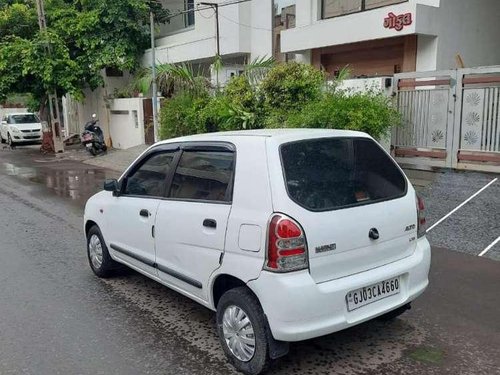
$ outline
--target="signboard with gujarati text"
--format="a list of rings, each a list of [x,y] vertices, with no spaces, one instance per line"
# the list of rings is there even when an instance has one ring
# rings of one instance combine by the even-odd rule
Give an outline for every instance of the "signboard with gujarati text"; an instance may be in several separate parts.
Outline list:
[[[410,26],[413,22],[412,13],[408,13],[399,15],[395,15],[394,13],[390,12],[386,18],[384,20],[384,28],[393,29],[397,31],[401,31],[406,26]]]

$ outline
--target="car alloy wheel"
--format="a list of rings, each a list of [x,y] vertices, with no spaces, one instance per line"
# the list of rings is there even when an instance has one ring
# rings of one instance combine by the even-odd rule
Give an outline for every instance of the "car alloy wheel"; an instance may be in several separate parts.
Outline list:
[[[99,238],[96,234],[93,234],[90,238],[89,243],[88,241],[89,252],[89,256],[93,266],[97,269],[101,268],[103,260],[103,253],[102,246],[101,242]]]
[[[235,357],[244,362],[250,361],[254,357],[256,343],[255,340],[255,336],[252,324],[246,312],[238,306],[232,305],[226,308],[223,317],[223,327],[224,338],[228,348]]]

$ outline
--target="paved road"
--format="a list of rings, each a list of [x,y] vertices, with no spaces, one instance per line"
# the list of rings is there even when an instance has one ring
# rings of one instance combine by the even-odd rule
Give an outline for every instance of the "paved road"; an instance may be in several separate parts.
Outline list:
[[[129,272],[108,281],[94,278],[87,264],[81,226],[82,203],[88,194],[97,189],[104,177],[113,173],[69,161],[57,162],[42,158],[36,162],[18,152],[0,151],[0,329],[0,374],[232,374],[232,370],[226,363],[215,336],[213,313],[137,273]],[[500,374],[500,293],[500,263],[447,250],[435,248],[430,288],[403,317],[390,324],[371,322],[340,333],[292,345],[290,355],[280,361],[270,373],[280,374]]]
[[[411,179],[417,182],[422,181],[424,186],[419,189],[419,194],[424,197],[426,204],[426,213],[428,225],[430,227],[492,181],[497,178],[498,180],[432,230],[428,235],[430,242],[434,245],[474,255],[479,254],[500,236],[500,175],[490,173],[464,172],[448,170],[441,170],[434,173],[413,171],[407,171]],[[500,242],[487,253],[485,257],[500,261]]]

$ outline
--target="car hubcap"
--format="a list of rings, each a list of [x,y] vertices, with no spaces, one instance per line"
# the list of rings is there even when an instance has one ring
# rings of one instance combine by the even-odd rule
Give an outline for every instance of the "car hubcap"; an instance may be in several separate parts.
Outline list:
[[[239,307],[233,305],[226,308],[223,317],[223,330],[224,338],[229,349],[236,358],[244,362],[250,361],[254,355],[255,351],[255,337],[253,327],[246,313]]]
[[[102,246],[101,242],[98,236],[94,234],[90,238],[88,246],[89,250],[89,256],[91,261],[94,268],[98,269],[101,267],[103,259],[103,255]]]

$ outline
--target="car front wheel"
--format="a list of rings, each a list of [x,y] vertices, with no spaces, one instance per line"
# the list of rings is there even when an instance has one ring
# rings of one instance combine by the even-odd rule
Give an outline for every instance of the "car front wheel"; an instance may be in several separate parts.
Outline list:
[[[10,133],[8,133],[7,138],[8,136],[7,141],[8,145],[12,147],[16,145],[15,144],[11,137]]]
[[[112,259],[98,227],[95,225],[89,229],[87,236],[87,253],[91,269],[98,277],[105,278],[110,277],[119,266],[119,264]]]
[[[238,370],[245,374],[252,375],[259,374],[267,369],[270,364],[269,347],[266,331],[266,320],[262,309],[257,299],[249,289],[245,287],[239,287],[227,291],[221,298],[217,307],[217,330],[222,347],[228,359],[234,366]]]

